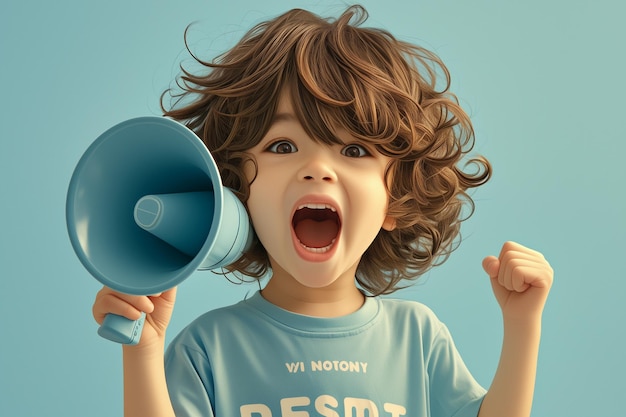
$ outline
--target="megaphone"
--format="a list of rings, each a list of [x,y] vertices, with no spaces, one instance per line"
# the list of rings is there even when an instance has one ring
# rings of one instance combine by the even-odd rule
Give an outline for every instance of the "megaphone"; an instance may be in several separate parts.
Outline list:
[[[83,266],[100,282],[116,291],[134,295],[148,295],[160,293],[177,285],[198,269],[209,270],[222,268],[236,261],[250,245],[252,231],[247,213],[243,205],[230,189],[223,187],[217,167],[210,153],[198,137],[184,125],[165,117],[140,117],[117,124],[98,137],[81,157],[70,180],[66,204],[66,221],[71,244]],[[109,313],[97,332],[103,337],[124,344],[136,344],[140,339],[145,313],[137,322]]]

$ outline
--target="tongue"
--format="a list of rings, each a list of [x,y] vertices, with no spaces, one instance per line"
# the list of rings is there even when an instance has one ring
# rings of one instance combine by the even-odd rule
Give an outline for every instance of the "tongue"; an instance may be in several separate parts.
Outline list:
[[[315,248],[322,248],[331,244],[333,239],[337,236],[338,230],[338,224],[333,220],[324,220],[318,221],[311,219],[303,219],[296,224],[294,229],[297,236],[301,243],[308,247]]]

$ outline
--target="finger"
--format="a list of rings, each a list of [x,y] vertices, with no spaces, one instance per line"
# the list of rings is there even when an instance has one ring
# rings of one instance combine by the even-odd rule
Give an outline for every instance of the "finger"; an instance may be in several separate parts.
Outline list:
[[[96,322],[101,323],[106,315],[110,313],[122,316],[132,320],[136,320],[140,317],[142,312],[151,313],[154,308],[153,302],[146,297],[140,296],[133,296],[114,292],[108,289],[102,289],[97,295],[92,310]]]
[[[539,256],[531,252],[512,250],[500,253],[499,259],[502,264],[506,264],[510,261],[525,260],[523,261],[533,262],[538,264],[542,264],[546,262],[544,256]]]
[[[149,296],[150,301],[154,304],[155,308],[162,307],[173,306],[175,301],[176,293],[176,288],[172,288],[164,292],[157,294]]]
[[[553,278],[553,270],[548,266],[547,268],[542,266],[538,268],[536,265],[521,265],[513,270],[514,279],[517,283],[517,287],[521,288],[521,292],[531,287],[540,288],[548,288],[551,286]]]
[[[532,274],[535,270],[532,266],[528,266],[519,264],[511,269],[511,284],[512,290],[520,293],[526,291],[530,286],[530,282],[532,282]]]
[[[510,292],[509,290],[508,290],[500,284],[497,278],[498,277],[493,277],[490,281],[493,292],[497,300],[501,300],[506,299],[506,298]]]
[[[153,325],[157,328],[165,329],[169,323],[175,302],[176,288],[175,288],[162,292],[158,298],[151,299],[155,305],[155,310],[149,317]]]
[[[498,280],[501,285],[511,291],[524,291],[527,287],[525,284],[526,279],[518,274],[514,275],[513,272],[516,268],[523,267],[536,268],[537,270],[545,268],[548,264],[543,255],[538,252],[525,248],[517,244],[506,242],[508,243],[504,245],[508,248],[502,250],[499,257],[500,263],[500,267],[498,275]]]
[[[522,271],[530,270],[535,267],[536,263],[532,260],[514,257],[510,259],[505,259],[500,269],[498,279],[501,285],[510,291],[522,291],[526,289],[524,272]]]
[[[504,276],[502,280],[504,286],[511,291],[523,292],[530,287],[550,287],[553,279],[553,270],[547,262],[538,262],[537,260],[517,259],[513,259],[506,264],[501,270]]]
[[[117,298],[131,305],[138,310],[147,313],[151,313],[154,309],[154,304],[149,296],[140,296],[114,292],[112,295]]]
[[[500,267],[500,263],[499,259],[494,256],[489,256],[484,258],[482,262],[482,266],[485,272],[492,278],[497,278],[499,269]]]
[[[499,257],[500,259],[506,252],[515,252],[526,255],[530,257],[534,257],[539,259],[543,259],[544,257],[542,253],[527,247],[516,242],[508,241],[503,244]]]
[[[114,314],[125,317],[131,320],[135,320],[139,319],[141,315],[141,311],[130,304],[112,295],[106,295],[97,300],[93,307],[93,314],[94,318],[98,324],[102,324],[103,321],[106,315],[110,314]]]
[[[160,294],[160,299],[172,303],[175,301],[177,292],[177,287],[174,287]]]

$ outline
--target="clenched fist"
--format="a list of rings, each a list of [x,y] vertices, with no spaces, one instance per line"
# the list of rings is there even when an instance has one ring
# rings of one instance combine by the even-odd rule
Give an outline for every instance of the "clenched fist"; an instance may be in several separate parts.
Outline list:
[[[548,262],[541,253],[514,242],[505,242],[498,257],[492,256],[486,257],[482,263],[484,270],[490,277],[493,290],[505,318],[519,320],[540,318],[550,289],[553,282],[553,270]]]

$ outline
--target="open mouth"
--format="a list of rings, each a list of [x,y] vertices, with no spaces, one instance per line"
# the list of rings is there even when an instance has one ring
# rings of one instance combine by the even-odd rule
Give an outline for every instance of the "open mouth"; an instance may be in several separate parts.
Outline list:
[[[299,242],[303,247],[309,251],[317,253],[325,253],[333,246],[339,233],[341,227],[341,223],[339,217],[335,208],[327,204],[316,204],[308,203],[299,206],[294,215],[292,221],[292,227]]]

